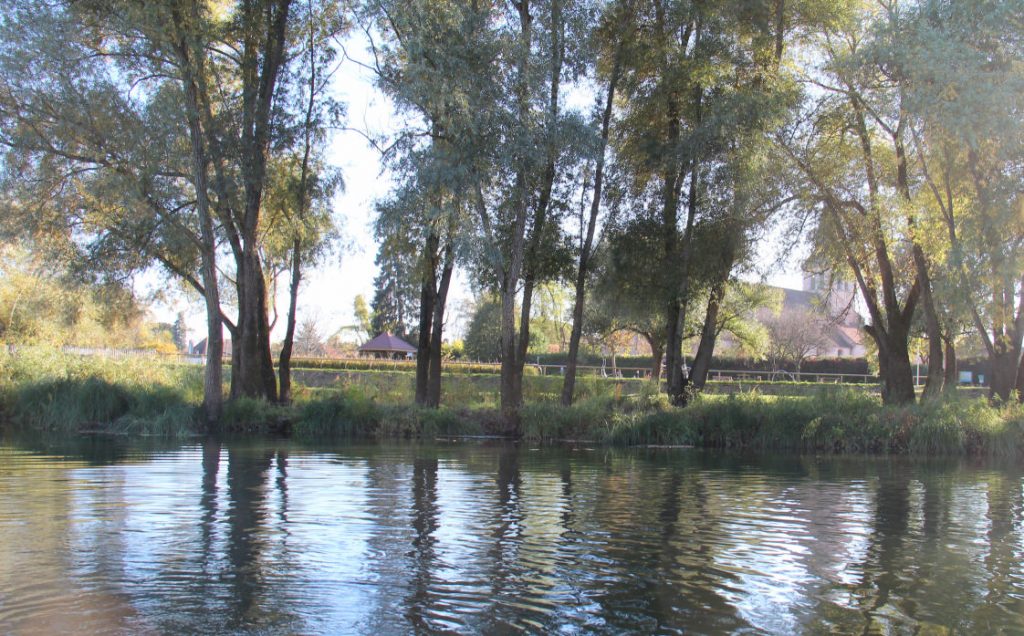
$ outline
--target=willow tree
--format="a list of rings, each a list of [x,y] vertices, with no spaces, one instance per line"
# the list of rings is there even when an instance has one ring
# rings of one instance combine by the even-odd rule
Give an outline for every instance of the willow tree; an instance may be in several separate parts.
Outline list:
[[[396,176],[396,185],[386,199],[378,203],[375,233],[380,243],[378,255],[382,266],[395,265],[388,282],[394,289],[406,289],[410,304],[418,296],[416,403],[437,407],[441,400],[442,342],[446,304],[457,258],[462,256],[475,227],[468,217],[479,183],[479,175],[488,173],[486,154],[493,140],[487,131],[497,115],[494,102],[499,94],[498,84],[490,77],[489,64],[495,61],[499,47],[492,28],[494,7],[450,2],[391,2],[382,0],[366,3],[362,16],[369,38],[376,84],[392,101],[404,123],[395,131],[383,157]]]
[[[1024,2],[1009,0],[988,3],[924,0],[899,6],[899,13],[887,19],[893,42],[888,59],[903,93],[910,120],[908,127],[910,166],[920,182],[919,204],[929,224],[922,233],[935,260],[949,274],[942,303],[969,317],[988,354],[991,396],[1003,400],[1009,399],[1014,389],[1024,388],[1021,370],[1024,335],[1024,232],[1020,188],[1024,159],[1024,130],[1019,117],[1024,97],[1024,50],[1019,39],[1019,26],[1024,18]]]
[[[625,51],[628,41],[636,35],[632,30],[631,2],[619,1],[606,5],[589,37],[589,47],[593,52],[592,71],[601,88],[592,123],[597,132],[597,142],[587,160],[593,163],[592,187],[590,169],[584,169],[578,223],[577,263],[575,275],[571,330],[561,398],[561,403],[566,407],[573,403],[580,343],[583,331],[588,279],[592,274],[595,251],[595,238],[604,201],[607,159],[617,89],[622,76]],[[583,203],[589,190],[590,197],[589,208]]]
[[[704,247],[695,241],[696,225],[721,215],[720,176],[741,164],[733,160],[761,144],[761,135],[777,126],[792,104],[793,94],[780,71],[786,43],[800,29],[824,20],[829,11],[813,2],[735,2],[728,0],[705,2],[654,0],[636,3],[636,29],[648,36],[634,39],[625,55],[622,89],[624,112],[615,139],[617,156],[632,176],[633,208],[660,221],[662,267],[674,282],[663,307],[668,391],[676,404],[685,403],[686,376],[683,363],[684,324],[699,289],[695,285],[695,262],[705,260]],[[748,197],[734,187],[729,197],[736,196],[730,221],[737,232],[760,224],[757,213],[743,202]],[[719,259],[727,279],[735,258]]]
[[[304,38],[292,38],[295,16],[291,0],[241,1],[229,4],[179,0],[148,4],[98,0],[94,2],[14,3],[4,17],[0,109],[8,155],[5,175],[18,191],[18,203],[9,207],[14,214],[46,208],[46,215],[25,214],[25,223],[48,229],[122,269],[138,269],[156,263],[203,295],[207,312],[208,352],[204,398],[208,418],[217,419],[221,402],[222,327],[232,334],[232,394],[277,398],[277,386],[270,354],[267,288],[262,252],[264,235],[270,228],[263,216],[269,156],[281,138],[283,115],[296,105],[279,89],[298,48],[306,46]],[[238,316],[230,320],[222,301],[224,283],[231,283]]]
[[[575,65],[587,22],[579,18],[584,6],[573,0],[521,1],[511,3],[513,11],[505,28],[509,38],[508,98],[502,106],[507,124],[503,146],[508,153],[496,156],[488,186],[490,208],[481,194],[477,208],[494,282],[502,303],[501,372],[501,409],[508,433],[521,434],[520,410],[523,402],[523,372],[529,345],[533,294],[539,284],[560,274],[559,254],[564,254],[559,216],[566,210],[566,183],[572,183],[573,167],[578,161],[582,126],[578,114],[566,108],[564,94]],[[518,330],[516,316],[517,304],[519,311]]]

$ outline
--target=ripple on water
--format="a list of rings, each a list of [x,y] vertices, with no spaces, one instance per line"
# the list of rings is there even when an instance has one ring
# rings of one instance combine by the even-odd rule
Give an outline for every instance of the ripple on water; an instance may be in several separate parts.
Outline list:
[[[619,633],[757,633],[904,631],[942,626],[963,632],[1024,631],[1024,546],[1021,475],[1017,468],[915,465],[863,460],[775,460],[769,464],[694,452],[566,452],[472,445],[306,448],[280,441],[194,445],[160,450],[126,447],[115,455],[0,448],[0,633],[233,633],[442,632]]]

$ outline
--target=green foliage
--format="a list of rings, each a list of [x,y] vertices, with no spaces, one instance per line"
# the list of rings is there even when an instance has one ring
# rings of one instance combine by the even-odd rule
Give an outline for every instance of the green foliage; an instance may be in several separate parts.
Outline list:
[[[601,444],[681,445],[766,451],[849,453],[890,453],[1012,456],[1024,452],[1024,406],[1013,402],[993,407],[986,399],[954,398],[912,406],[883,406],[875,395],[850,389],[821,387],[808,397],[763,396],[755,392],[727,395],[700,394],[685,408],[670,407],[667,398],[648,383],[638,383],[627,392],[623,382],[583,378],[578,403],[568,408],[558,405],[560,377],[528,377],[523,413],[524,436],[531,441],[585,440]],[[71,356],[44,349],[29,349],[14,355],[0,352],[0,412],[14,425],[67,433],[90,432],[184,436],[198,431],[196,408],[203,392],[200,367],[166,364],[149,359],[111,360]],[[462,376],[450,383],[444,398],[462,408],[428,409],[412,405],[411,374],[362,374],[363,382],[351,381],[341,388],[297,390],[295,406],[283,407],[245,397],[227,403],[222,424],[222,431],[290,430],[299,436],[336,436],[348,438],[477,435],[496,430],[497,376]]]
[[[15,344],[54,345],[70,345],[90,347],[145,348],[169,353],[176,351],[170,332],[145,321],[146,308],[134,297],[131,290],[116,282],[94,283],[78,275],[58,260],[52,260],[41,250],[32,251],[0,244],[0,342]]]
[[[195,409],[202,392],[201,368],[195,366],[171,364],[148,358],[129,359],[121,361],[67,355],[43,348],[19,350],[18,354],[0,353],[0,404],[6,417],[16,425],[61,432],[96,431],[100,432],[145,433],[179,436],[195,431],[198,424]]]
[[[411,405],[383,404],[358,389],[350,388],[340,391],[323,392],[300,406],[292,430],[298,436],[327,436],[349,438],[384,437],[389,438],[402,438],[417,437],[430,438],[441,435],[480,434],[480,428],[466,418],[447,408],[433,409]]]
[[[474,311],[464,338],[464,348],[466,356],[472,360],[487,361],[495,361],[500,359],[501,355],[500,346],[501,324],[501,304],[498,299],[491,297],[477,298]]]

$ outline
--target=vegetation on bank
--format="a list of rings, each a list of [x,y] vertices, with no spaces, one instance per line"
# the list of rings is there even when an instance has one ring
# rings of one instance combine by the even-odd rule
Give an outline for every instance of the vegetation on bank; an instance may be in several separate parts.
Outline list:
[[[125,433],[153,433],[172,436],[182,436],[198,430],[197,406],[203,398],[202,367],[158,362],[145,358],[118,360],[58,353],[47,348],[22,348],[15,354],[0,351],[0,418],[16,425],[38,429],[74,432],[95,431]]]
[[[905,406],[883,406],[877,396],[843,387],[821,387],[811,396],[766,396],[755,391],[731,395],[700,394],[685,409],[668,406],[667,398],[648,384],[634,394],[617,393],[617,381],[587,378],[580,390],[586,397],[570,408],[559,405],[557,393],[545,391],[544,378],[535,377],[527,389],[528,400],[522,410],[524,440],[535,443],[578,442],[619,445],[677,445],[762,451],[999,455],[1024,454],[1024,407],[1016,402],[998,406],[977,398],[950,398],[945,401]],[[197,409],[202,399],[202,369],[196,366],[161,363],[145,359],[112,360],[35,350],[0,354],[0,418],[18,427],[71,433],[90,432],[183,436],[202,433]],[[366,383],[352,382],[338,388],[298,388],[294,405],[283,407],[245,397],[228,403],[221,423],[224,431],[289,431],[292,435],[361,438],[402,438],[493,434],[501,425],[494,394],[473,383],[450,379],[447,400],[461,408],[428,409],[412,405],[411,386],[394,386],[385,391],[371,379]]]

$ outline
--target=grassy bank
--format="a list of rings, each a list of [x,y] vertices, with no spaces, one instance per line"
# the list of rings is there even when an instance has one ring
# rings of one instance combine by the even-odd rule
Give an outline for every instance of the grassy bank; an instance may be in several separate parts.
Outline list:
[[[153,433],[170,436],[182,436],[194,432],[198,424],[196,409],[202,398],[202,369],[196,366],[169,363],[142,358],[119,360],[65,354],[41,348],[21,350],[15,355],[0,351],[0,418],[18,426],[43,430],[77,432],[96,431],[135,434]]]
[[[1016,404],[998,407],[976,398],[951,399],[938,404],[886,407],[873,395],[861,391],[825,386],[806,396],[774,396],[751,392],[732,395],[703,394],[685,409],[672,408],[646,382],[626,393],[617,382],[592,377],[581,382],[582,398],[571,409],[557,405],[557,378],[532,377],[526,379],[526,404],[522,413],[525,440],[542,444],[569,440],[618,445],[684,445],[764,451],[1008,455],[1024,452],[1024,409]],[[3,420],[24,428],[71,432],[106,432],[179,436],[201,433],[196,415],[202,388],[201,367],[137,359],[118,361],[42,352],[0,353],[0,407]],[[497,378],[466,375],[446,378],[445,403],[461,405],[434,410],[412,406],[412,377],[349,373],[336,388],[298,387],[295,404],[285,408],[254,400],[237,400],[227,405],[222,424],[225,430],[258,432],[285,429],[300,437],[333,436],[355,438],[423,437],[494,434],[501,427],[496,408]]]

